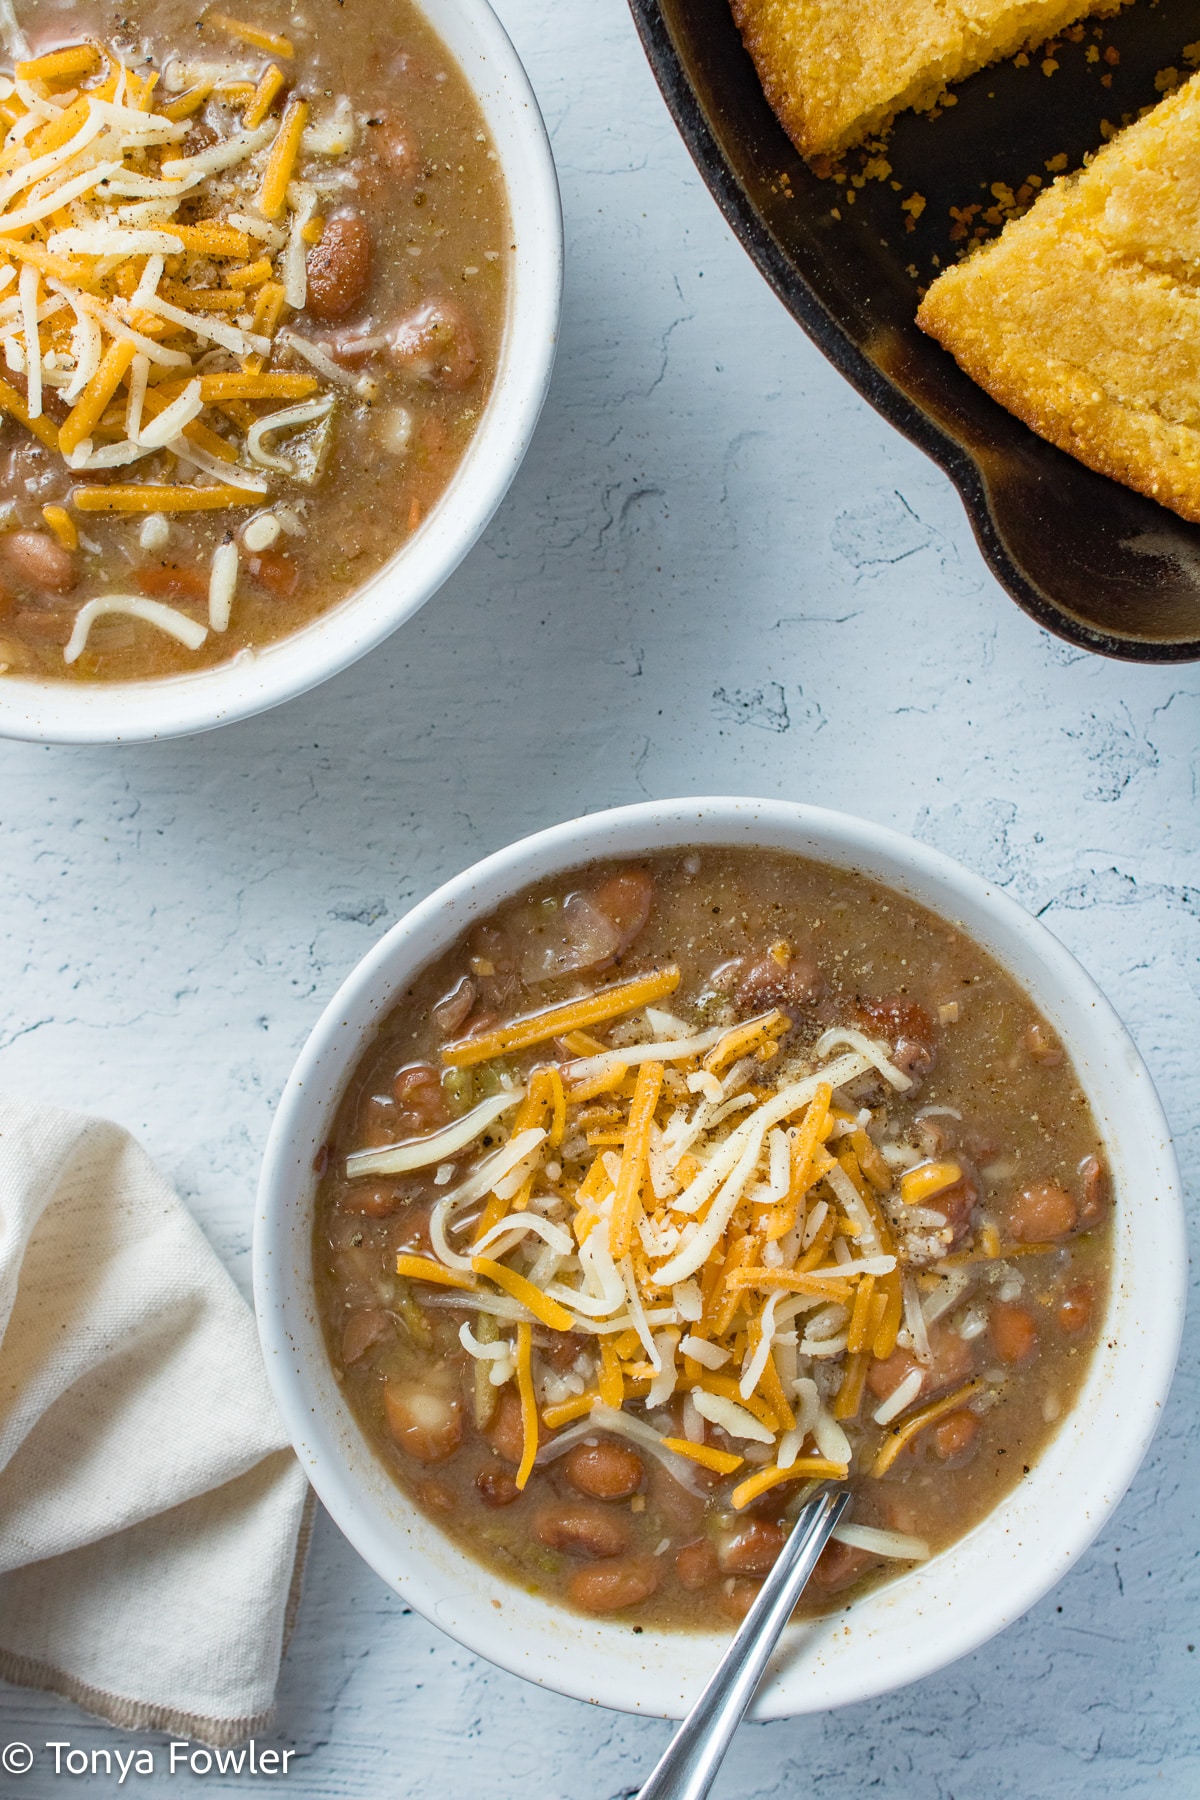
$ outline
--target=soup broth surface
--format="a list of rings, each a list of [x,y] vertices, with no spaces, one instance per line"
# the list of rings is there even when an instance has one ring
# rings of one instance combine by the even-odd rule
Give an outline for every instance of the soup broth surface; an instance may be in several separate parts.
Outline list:
[[[1066,1052],[1030,997],[963,932],[875,882],[783,854],[709,848],[581,869],[532,890],[480,925],[423,973],[386,1018],[350,1081],[324,1154],[313,1241],[317,1290],[333,1368],[366,1435],[404,1492],[469,1553],[524,1587],[588,1612],[615,1612],[635,1623],[698,1629],[741,1617],[782,1545],[797,1507],[821,1479],[849,1479],[851,1524],[824,1554],[802,1608],[822,1612],[961,1538],[1027,1474],[1079,1391],[1106,1312],[1110,1250],[1108,1178],[1099,1133]]]
[[[0,163],[14,172],[0,181],[0,511],[0,673],[78,681],[159,677],[213,665],[291,633],[357,591],[422,527],[465,454],[494,380],[505,319],[511,230],[499,161],[465,78],[411,0],[310,0],[237,6],[237,17],[168,0],[135,0],[121,8],[29,0],[17,10],[30,56],[0,57]],[[53,146],[75,129],[80,150],[30,185]],[[29,308],[38,311],[39,392],[30,384]],[[56,183],[69,198],[43,217]]]

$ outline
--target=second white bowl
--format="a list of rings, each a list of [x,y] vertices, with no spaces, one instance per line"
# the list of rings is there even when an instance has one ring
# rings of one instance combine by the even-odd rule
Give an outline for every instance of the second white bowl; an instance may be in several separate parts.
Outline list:
[[[259,713],[316,686],[363,656],[412,616],[447,579],[474,545],[506,493],[523,459],[547,393],[557,343],[562,283],[562,224],[556,175],[544,123],[523,66],[487,0],[419,0],[425,15],[459,65],[481,109],[504,173],[513,234],[508,313],[495,383],[474,436],[449,486],[415,536],[361,589],[295,633],[208,669],[158,680],[85,683],[0,677],[0,736],[66,743],[134,742],[192,734]]]

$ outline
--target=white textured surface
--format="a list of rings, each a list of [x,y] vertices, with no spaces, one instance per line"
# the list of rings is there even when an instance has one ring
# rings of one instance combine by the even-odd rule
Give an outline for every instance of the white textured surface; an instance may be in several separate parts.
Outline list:
[[[203,740],[123,752],[0,745],[1,1086],[113,1115],[143,1137],[247,1289],[253,1182],[273,1100],[318,1008],[388,919],[476,856],[555,818],[652,794],[729,791],[812,799],[895,824],[963,858],[1043,915],[1111,994],[1157,1078],[1193,1191],[1200,1151],[1200,856],[1197,852],[1200,668],[1154,669],[1100,662],[1046,637],[1013,607],[985,570],[948,482],[852,395],[786,316],[728,233],[669,124],[620,0],[553,6],[502,0],[553,130],[569,230],[566,317],[556,383],[530,459],[483,545],[421,616],[366,663],[291,707]],[[1057,1592],[989,1647],[921,1686],[844,1713],[744,1730],[715,1791],[723,1797],[886,1795],[887,1800],[1072,1800],[1200,1791],[1198,1467],[1196,1329],[1192,1329],[1163,1431],[1117,1520]],[[588,1710],[491,1671],[404,1610],[326,1525],[318,1531],[274,1742],[297,1748],[286,1790],[318,1800],[450,1793],[473,1800],[605,1800],[634,1793],[666,1740],[667,1727]],[[0,1688],[0,1739],[132,1746],[53,1698]],[[0,1782],[4,1800],[86,1787],[117,1793],[116,1778],[54,1779],[44,1752],[33,1774]],[[160,1772],[121,1791],[173,1791],[159,1750]],[[262,1782],[210,1778],[209,1789],[248,1794]]]

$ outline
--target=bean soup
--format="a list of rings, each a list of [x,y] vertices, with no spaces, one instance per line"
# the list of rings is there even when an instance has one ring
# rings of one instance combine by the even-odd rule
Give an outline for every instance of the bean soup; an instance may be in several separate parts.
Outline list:
[[[952,1545],[1025,1476],[1079,1389],[1105,1313],[1110,1249],[1108,1178],[1098,1131],[1065,1050],[1028,995],[961,931],[870,880],[782,854],[706,849],[578,870],[509,903],[423,973],[386,1019],[352,1078],[324,1153],[314,1237],[316,1285],[332,1364],[363,1429],[401,1488],[463,1548],[520,1585],[585,1611],[694,1629],[741,1617],[782,1545],[798,1506],[823,1479],[848,1480],[853,1504],[820,1562],[803,1605],[818,1612]]]
[[[410,0],[304,0],[294,9],[274,0],[233,16],[168,0],[135,0],[115,13],[84,0],[70,8],[29,0],[0,73],[0,674],[79,680],[149,678],[208,666],[287,635],[363,586],[423,523],[464,456],[494,378],[505,315],[510,228],[500,165],[464,77]]]

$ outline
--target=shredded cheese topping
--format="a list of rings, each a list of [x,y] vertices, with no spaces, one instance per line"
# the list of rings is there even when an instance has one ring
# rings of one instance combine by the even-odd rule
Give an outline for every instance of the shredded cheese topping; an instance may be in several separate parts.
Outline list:
[[[342,156],[353,146],[353,118],[343,97],[320,128],[310,125],[308,103],[287,92],[292,44],[224,15],[211,15],[238,48],[236,66],[172,96],[153,65],[128,66],[110,46],[88,41],[15,63],[0,81],[0,349],[12,381],[0,381],[0,406],[83,478],[70,497],[75,512],[162,513],[259,507],[279,478],[297,478],[297,463],[286,444],[306,443],[305,480],[320,471],[343,382],[308,355],[303,373],[277,368],[299,340],[279,329],[306,302],[306,247],[320,238],[320,175],[304,178],[308,158]],[[237,580],[237,549],[214,559],[209,624],[216,632],[227,628]],[[194,648],[208,635],[175,608],[137,611]],[[84,615],[66,650],[68,662],[80,655],[92,620],[113,608],[110,595]],[[182,145],[200,121],[217,140],[189,155]],[[130,467],[125,484],[88,483],[87,473]]]
[[[739,1509],[777,1484],[847,1477],[855,1454],[845,1426],[861,1420],[867,1368],[905,1344],[918,1364],[874,1414],[874,1473],[883,1472],[917,1432],[972,1396],[973,1386],[914,1413],[931,1353],[923,1318],[913,1329],[909,1237],[923,1229],[927,1263],[941,1260],[953,1234],[936,1213],[915,1222],[871,1133],[873,1112],[852,1095],[864,1079],[896,1092],[908,1081],[883,1045],[857,1031],[830,1031],[804,1059],[784,1048],[792,1022],[778,1010],[727,1028],[695,1030],[652,1004],[678,986],[679,970],[666,967],[446,1046],[442,1061],[488,1094],[450,1126],[397,1146],[353,1152],[345,1165],[349,1178],[439,1165],[440,1194],[429,1218],[432,1255],[401,1254],[397,1273],[457,1292],[443,1300],[491,1320],[486,1342],[464,1325],[459,1340],[486,1372],[484,1395],[516,1373],[525,1431],[519,1486],[535,1466],[597,1426],[647,1444],[687,1484],[698,1465],[723,1478],[740,1474],[730,1500]],[[534,1330],[576,1334],[583,1347],[568,1378],[537,1372]],[[685,1435],[656,1429],[649,1416],[682,1394]],[[553,1040],[558,1058],[518,1071],[512,1058]],[[591,1032],[616,1021],[616,1044],[602,1045]],[[539,1420],[550,1431],[573,1428],[538,1448]]]

